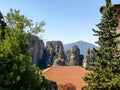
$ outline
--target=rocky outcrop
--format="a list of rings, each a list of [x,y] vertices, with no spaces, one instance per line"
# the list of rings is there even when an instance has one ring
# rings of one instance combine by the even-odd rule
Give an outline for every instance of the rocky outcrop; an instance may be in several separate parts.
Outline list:
[[[77,45],[75,45],[71,48],[70,53],[70,58],[69,65],[79,65],[80,59],[80,50]]]
[[[65,65],[69,66],[74,65],[74,66],[79,65],[79,66],[83,65],[83,62],[84,56],[80,54],[80,50],[77,45],[73,45],[75,46],[71,46],[73,47],[69,50],[65,51]]]
[[[61,41],[50,41],[46,42],[46,46],[44,49],[44,43],[43,41],[39,39],[39,37],[32,35],[28,35],[28,37],[27,41],[29,45],[30,50],[31,48],[32,63],[33,63],[40,67],[45,68],[46,68],[48,64],[53,65],[58,65],[62,66],[65,65],[65,58],[63,45]]]
[[[83,64],[84,55],[81,54],[80,57],[79,66],[82,66]]]
[[[58,58],[54,60],[53,65],[54,66],[64,66],[65,65],[64,60],[65,59]]]
[[[62,66],[67,65],[67,66],[72,65],[82,65],[83,57],[83,55],[80,55],[80,48],[79,50],[78,46],[74,45],[71,49],[72,50],[69,50],[64,53],[64,50],[63,45],[61,41],[50,41],[46,42],[46,46],[44,46],[44,42],[37,37],[38,36],[28,35],[28,37],[27,41],[29,45],[30,50],[31,48],[32,63],[33,63],[42,68],[46,68],[48,64],[49,65],[51,66],[53,65],[57,66],[56,65]]]
[[[66,50],[65,53],[65,65],[69,66],[67,65],[69,65],[70,57],[70,50]]]
[[[65,58],[63,45],[61,41],[49,41],[47,42],[46,43],[46,47],[45,51],[46,53],[45,57],[46,57],[47,64],[56,65],[65,65],[65,61],[64,63]]]
[[[29,35],[27,41],[31,50],[32,62],[33,63],[40,67],[45,66],[45,62],[46,63],[43,59],[44,51],[44,42],[40,39],[39,38],[39,37],[33,35]]]
[[[83,62],[83,67],[85,68],[89,62],[94,62],[96,59],[96,55],[94,50],[96,49],[94,47],[93,50],[88,49],[84,57]]]

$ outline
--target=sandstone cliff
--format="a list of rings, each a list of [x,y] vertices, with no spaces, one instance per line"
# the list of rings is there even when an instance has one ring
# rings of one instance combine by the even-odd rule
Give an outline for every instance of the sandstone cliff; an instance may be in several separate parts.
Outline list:
[[[70,49],[72,50],[65,51],[65,52],[64,54],[64,49],[63,45],[61,41],[50,41],[46,42],[46,46],[45,46],[43,41],[36,36],[30,35],[29,34],[27,41],[31,50],[32,62],[33,63],[42,68],[46,68],[48,64],[49,65],[61,66],[68,65],[82,65],[83,57],[83,55],[80,55],[80,50],[77,45],[75,45]]]
[[[46,44],[46,49],[45,47],[46,54],[46,58],[47,64],[56,65],[64,65],[65,63],[64,64],[65,58],[63,45],[61,41],[48,41]]]
[[[86,67],[89,62],[93,62],[96,61],[96,55],[93,47],[93,50],[88,49],[84,57],[83,62],[83,67]]]
[[[70,51],[70,60],[69,65],[79,65],[80,55],[80,50],[77,45],[76,45],[72,46],[72,47]]]
[[[44,50],[44,42],[40,39],[39,38],[39,37],[31,35],[29,35],[27,41],[31,50],[32,62],[33,63],[40,67],[41,65],[47,63],[43,60]]]

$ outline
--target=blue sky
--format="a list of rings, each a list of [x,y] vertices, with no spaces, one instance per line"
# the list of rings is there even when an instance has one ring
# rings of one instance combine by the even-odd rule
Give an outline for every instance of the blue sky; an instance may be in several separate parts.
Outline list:
[[[43,20],[44,20],[46,24],[43,28],[45,31],[42,35],[42,39],[45,41],[49,41],[58,40],[62,41],[64,44],[73,42],[81,40],[93,43],[97,40],[97,37],[93,36],[94,32],[93,33],[92,28],[96,28],[96,26],[95,25],[100,22],[101,16],[100,12],[99,11],[100,7],[105,4],[105,0],[33,0],[35,1],[29,0],[0,0],[0,11],[4,14],[6,14],[9,10],[10,8],[20,10],[21,14],[23,14],[30,19],[31,19],[35,22],[39,22]],[[120,3],[119,0],[111,0],[113,4],[118,3]]]

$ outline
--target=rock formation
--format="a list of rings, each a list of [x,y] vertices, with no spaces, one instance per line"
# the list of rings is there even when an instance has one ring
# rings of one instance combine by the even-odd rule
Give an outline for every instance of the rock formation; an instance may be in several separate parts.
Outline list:
[[[83,62],[83,67],[85,68],[89,62],[93,62],[97,59],[96,58],[95,52],[93,47],[93,50],[88,49],[84,57]]]
[[[50,41],[46,42],[46,46],[45,48],[44,43],[43,41],[39,39],[39,37],[32,35],[28,35],[28,37],[27,41],[31,50],[32,62],[33,63],[42,68],[46,68],[48,64],[49,65],[51,66],[53,65],[57,65],[61,66],[68,65],[66,66],[73,65],[82,65],[83,57],[83,55],[80,55],[80,48],[79,50],[78,46],[74,45],[71,49],[72,50],[69,50],[64,53],[64,50],[63,45],[61,41]]]
[[[69,65],[70,57],[70,50],[66,50],[65,53],[65,65],[69,66],[67,65]]]
[[[39,39],[39,37],[33,35],[29,35],[27,41],[31,50],[32,62],[33,63],[40,67],[45,66],[45,62],[46,63],[43,59],[44,51],[44,42],[43,41]]]
[[[46,50],[45,48],[46,53],[45,57],[46,57],[47,64],[56,65],[65,65],[65,61],[64,63],[65,59],[64,50],[63,45],[61,41],[50,41],[46,42]]]
[[[65,64],[64,59],[58,58],[54,60],[53,65],[54,66],[64,66]]]
[[[65,58],[63,45],[61,41],[49,41],[46,43],[46,47],[44,49],[44,42],[41,40],[36,36],[32,35],[28,35],[28,37],[27,41],[31,50],[32,62],[33,63],[42,68],[46,68],[48,64],[53,65],[58,65],[62,66],[65,65]]]
[[[83,64],[84,55],[81,54],[80,57],[79,66],[82,66]]]
[[[70,53],[70,58],[69,65],[79,65],[80,59],[80,50],[77,45],[75,45],[71,48]]]

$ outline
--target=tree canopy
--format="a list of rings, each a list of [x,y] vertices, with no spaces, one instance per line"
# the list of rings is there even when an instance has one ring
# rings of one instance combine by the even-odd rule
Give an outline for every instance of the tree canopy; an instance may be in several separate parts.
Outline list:
[[[26,41],[28,35],[26,31],[29,31],[29,33],[34,33],[36,34],[42,31],[41,27],[45,25],[44,21],[41,22],[35,25],[33,24],[32,20],[26,19],[28,18],[23,15],[20,15],[20,11],[19,10],[15,10],[11,9],[10,10],[5,17],[0,13],[0,51],[0,89],[9,90],[40,90],[40,88],[49,86],[48,85],[48,80],[47,80],[42,76],[41,71],[37,66],[31,63],[32,59],[30,54],[31,54],[30,50]]]
[[[119,51],[120,40],[118,38],[120,35],[116,30],[117,30],[118,22],[117,18],[117,14],[113,7],[113,3],[112,5],[111,0],[106,0],[106,4],[107,5],[103,6],[102,17],[101,21],[97,26],[99,30],[97,30],[93,29],[93,30],[95,33],[94,35],[99,37],[98,41],[96,43],[100,46],[99,49],[97,49],[95,50],[96,54],[96,61],[94,63],[90,63],[88,67],[88,69],[92,70],[93,72],[93,73],[86,75],[84,79],[88,84],[89,85],[82,89],[92,90],[96,90],[100,89],[105,90],[119,90],[120,88],[120,49]]]

